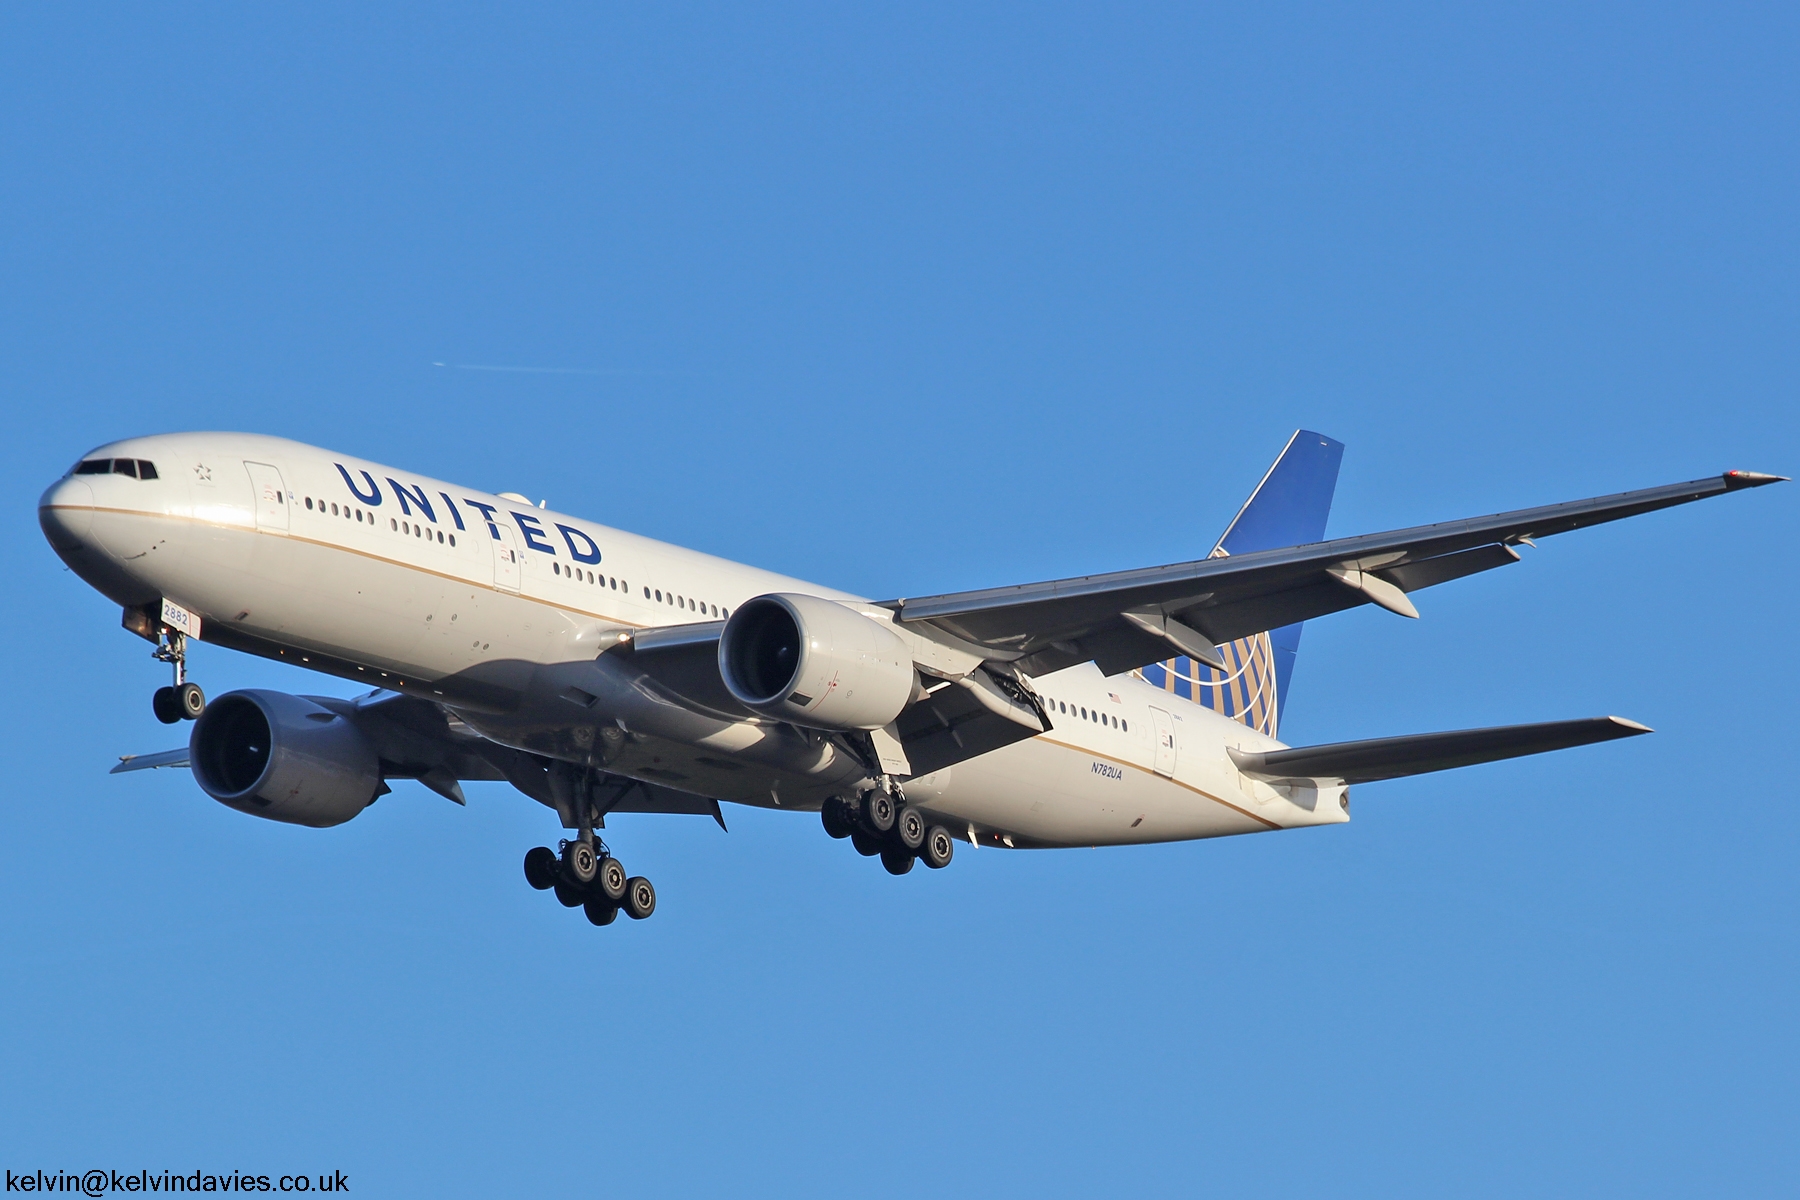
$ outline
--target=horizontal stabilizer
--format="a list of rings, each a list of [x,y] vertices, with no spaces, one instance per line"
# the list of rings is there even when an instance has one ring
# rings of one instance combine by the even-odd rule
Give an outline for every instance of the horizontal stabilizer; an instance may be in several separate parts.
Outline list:
[[[111,769],[112,774],[153,768],[180,767],[184,768],[189,766],[189,748],[183,747],[178,749],[143,755],[124,755],[116,766]]]
[[[1231,759],[1244,774],[1267,780],[1292,779],[1329,780],[1350,784],[1409,776],[1579,746],[1652,732],[1647,726],[1619,717],[1605,717],[1413,735],[1257,752],[1228,749]]]

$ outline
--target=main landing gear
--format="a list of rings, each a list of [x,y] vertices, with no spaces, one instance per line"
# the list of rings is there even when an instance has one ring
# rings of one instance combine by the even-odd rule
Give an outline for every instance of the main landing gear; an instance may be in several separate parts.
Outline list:
[[[155,659],[172,664],[174,685],[157,689],[153,696],[153,709],[158,719],[165,724],[174,724],[180,721],[197,719],[206,708],[206,699],[199,685],[185,679],[186,634],[165,627],[161,629],[162,637],[153,653]]]
[[[528,851],[523,862],[526,879],[534,889],[553,891],[559,902],[569,908],[581,907],[592,925],[610,925],[622,909],[633,920],[647,919],[656,909],[656,893],[650,881],[642,876],[630,876],[594,832],[607,810],[595,804],[593,771],[554,763],[549,782],[566,826],[576,828],[577,837],[560,843],[558,852],[541,846]]]
[[[954,838],[943,825],[930,825],[920,811],[907,803],[898,786],[887,784],[850,798],[830,796],[821,808],[821,819],[827,833],[835,839],[849,838],[857,851],[867,857],[880,857],[884,868],[894,875],[906,874],[918,860],[934,870],[948,866],[954,851]]]
[[[631,919],[644,920],[656,910],[655,888],[646,877],[628,877],[625,870],[604,844],[591,838],[561,842],[560,853],[543,846],[535,847],[524,856],[524,870],[527,881],[534,889],[552,891],[563,906],[583,909],[589,921],[598,927],[611,924],[622,909]]]

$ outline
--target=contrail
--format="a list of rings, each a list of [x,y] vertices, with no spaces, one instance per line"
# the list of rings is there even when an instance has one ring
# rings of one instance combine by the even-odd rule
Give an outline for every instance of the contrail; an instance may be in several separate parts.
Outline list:
[[[679,374],[684,372],[649,369],[609,369],[500,365],[472,364],[452,364],[434,361],[432,365],[436,367],[456,370],[511,373],[586,375],[660,375]]]

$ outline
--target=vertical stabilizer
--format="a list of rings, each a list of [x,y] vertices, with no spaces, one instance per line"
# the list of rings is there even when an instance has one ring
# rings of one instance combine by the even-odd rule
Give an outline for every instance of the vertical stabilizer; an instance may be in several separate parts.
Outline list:
[[[1219,539],[1210,556],[1229,556],[1322,541],[1343,453],[1342,443],[1309,430],[1297,430]],[[1298,623],[1241,639],[1220,648],[1230,670],[1221,672],[1184,656],[1146,667],[1140,673],[1152,684],[1275,737],[1303,627]]]

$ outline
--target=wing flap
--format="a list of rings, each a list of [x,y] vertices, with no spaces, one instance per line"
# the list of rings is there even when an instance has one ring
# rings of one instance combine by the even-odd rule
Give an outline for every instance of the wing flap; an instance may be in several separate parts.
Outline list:
[[[147,769],[181,767],[189,767],[189,748],[183,747],[178,749],[155,753],[139,755],[124,755],[120,757],[120,762],[110,770],[108,774],[114,774]]]
[[[1228,749],[1231,759],[1244,774],[1266,780],[1312,780],[1351,784],[1422,774],[1645,734],[1653,731],[1637,722],[1614,716],[1595,718],[1422,734],[1257,752]]]

